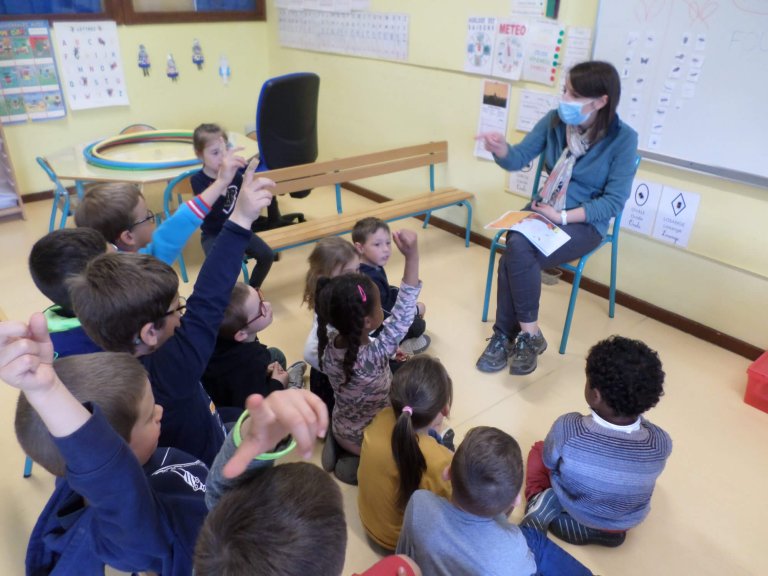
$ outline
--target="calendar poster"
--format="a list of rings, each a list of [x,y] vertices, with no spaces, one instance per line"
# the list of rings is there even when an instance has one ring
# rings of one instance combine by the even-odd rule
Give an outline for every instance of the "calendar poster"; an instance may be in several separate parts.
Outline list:
[[[129,104],[120,55],[116,25],[114,21],[92,21],[90,22],[54,22],[54,28],[61,67],[69,105],[71,109],[76,110]]]
[[[0,120],[6,124],[31,120],[44,120],[61,118],[66,115],[59,78],[53,54],[47,21],[9,21],[0,23]]]

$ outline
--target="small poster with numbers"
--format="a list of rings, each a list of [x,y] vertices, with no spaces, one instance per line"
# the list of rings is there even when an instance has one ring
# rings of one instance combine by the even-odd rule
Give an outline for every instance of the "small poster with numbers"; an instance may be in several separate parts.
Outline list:
[[[6,124],[31,120],[45,120],[65,117],[66,113],[60,84],[52,49],[48,25],[46,21],[9,21],[0,23],[0,121]]]
[[[76,110],[129,104],[121,60],[115,21],[90,21],[88,22],[54,22],[54,28],[64,84],[66,88],[68,103],[71,109]]]

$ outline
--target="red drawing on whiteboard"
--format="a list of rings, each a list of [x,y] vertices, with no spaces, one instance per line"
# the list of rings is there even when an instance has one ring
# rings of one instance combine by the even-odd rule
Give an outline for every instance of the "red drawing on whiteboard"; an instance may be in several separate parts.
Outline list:
[[[653,20],[664,11],[668,4],[668,0],[641,0],[636,3],[634,11],[637,20],[641,22],[648,22]]]
[[[718,10],[719,4],[711,0],[705,0],[701,1],[697,0],[685,0],[688,7],[688,13],[691,24],[695,24],[698,20],[706,26],[710,17]]]

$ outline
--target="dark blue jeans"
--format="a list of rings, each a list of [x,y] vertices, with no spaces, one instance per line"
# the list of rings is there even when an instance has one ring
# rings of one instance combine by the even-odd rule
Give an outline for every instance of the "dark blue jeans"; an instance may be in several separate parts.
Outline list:
[[[251,239],[244,253],[256,261],[249,279],[249,284],[255,288],[260,288],[269,272],[274,261],[274,253],[267,243],[253,233]],[[216,238],[216,236],[201,234],[201,242],[203,250],[206,255],[210,252]]]
[[[527,541],[529,547],[534,555],[537,568],[536,576],[592,576],[592,572],[567,552],[554,542],[548,539],[545,533],[526,526],[521,526],[520,528]]]
[[[496,321],[493,330],[510,337],[519,331],[519,322],[537,322],[541,289],[541,270],[551,268],[578,258],[594,249],[600,244],[602,237],[591,224],[577,223],[560,227],[570,236],[570,240],[548,257],[543,254],[520,233],[511,231],[507,233],[506,247],[501,256],[498,269]]]

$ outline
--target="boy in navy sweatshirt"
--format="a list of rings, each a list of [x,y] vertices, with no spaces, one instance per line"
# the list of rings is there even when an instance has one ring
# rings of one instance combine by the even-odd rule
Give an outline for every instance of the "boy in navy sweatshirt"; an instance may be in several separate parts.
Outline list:
[[[275,186],[271,180],[255,177],[253,162],[244,176],[243,190],[209,257],[205,260],[188,303],[189,313],[185,315],[187,304],[178,294],[178,278],[171,267],[150,256],[127,253],[102,255],[91,261],[83,274],[71,280],[70,292],[74,308],[87,334],[105,350],[127,352],[139,358],[147,371],[157,401],[164,407],[165,416],[160,438],[161,445],[173,446],[194,455],[209,466],[224,441],[224,428],[218,412],[203,388],[200,381],[215,345],[218,329],[240,270],[242,256],[250,236],[250,224],[271,201],[272,196],[265,188]]]
[[[205,499],[207,468],[199,460],[173,448],[157,448],[163,407],[156,405],[146,373],[139,362],[128,354],[105,352],[71,357],[53,362],[53,349],[42,314],[35,313],[28,325],[20,322],[0,322],[0,379],[21,390],[16,415],[16,434],[23,448],[36,462],[58,476],[56,486],[31,535],[26,558],[26,574],[102,574],[106,565],[127,572],[145,571],[170,576],[187,576],[192,573],[192,551],[206,513]],[[244,443],[257,454],[268,451],[281,438],[291,433],[303,454],[311,451],[314,438],[325,433],[328,419],[323,402],[307,391],[291,390],[275,393],[267,399],[252,397]]]

